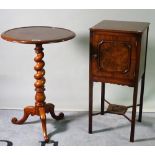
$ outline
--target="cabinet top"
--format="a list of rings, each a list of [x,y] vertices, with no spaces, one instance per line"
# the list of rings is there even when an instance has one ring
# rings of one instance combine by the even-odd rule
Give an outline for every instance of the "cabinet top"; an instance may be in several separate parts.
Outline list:
[[[124,21],[120,21],[108,20],[104,20],[94,26],[90,28],[90,31],[98,30],[107,31],[125,32],[132,33],[141,33],[148,27],[150,23],[144,22],[138,22]]]

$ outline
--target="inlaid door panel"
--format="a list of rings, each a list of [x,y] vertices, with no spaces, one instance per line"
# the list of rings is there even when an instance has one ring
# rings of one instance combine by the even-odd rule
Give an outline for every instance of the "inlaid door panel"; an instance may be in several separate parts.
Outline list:
[[[133,81],[135,76],[136,56],[136,39],[134,36],[130,36],[120,35],[119,36],[115,35],[114,35],[97,34],[93,35],[93,39],[91,54],[91,59],[92,75],[98,77],[105,77],[107,81],[109,77],[110,78],[116,79],[121,81],[122,79],[126,80]]]
[[[130,67],[131,61],[131,46],[130,44],[126,42],[112,41],[104,41],[102,40],[98,45],[98,65],[99,69],[105,72],[115,72],[124,73],[128,72]]]

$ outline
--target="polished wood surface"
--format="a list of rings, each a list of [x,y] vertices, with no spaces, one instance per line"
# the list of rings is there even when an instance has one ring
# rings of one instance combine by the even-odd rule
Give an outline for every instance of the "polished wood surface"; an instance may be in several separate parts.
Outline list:
[[[97,30],[104,31],[108,31],[113,32],[113,31],[117,32],[130,33],[143,33],[146,28],[147,30],[147,28],[149,25],[149,23],[145,22],[138,22],[124,21],[120,21],[108,20],[104,20],[102,21],[91,28],[89,29],[94,31]]]
[[[55,27],[39,26],[31,26],[29,27],[22,27],[9,30],[3,33],[2,33],[1,37],[6,40],[9,41],[13,42],[17,42],[27,44],[42,44],[53,43],[65,41],[69,40],[75,37],[75,33],[67,29],[59,28]]]
[[[90,46],[89,83],[89,133],[92,133],[92,127],[93,105],[93,82],[102,82],[101,89],[101,112],[102,116],[105,112],[104,110],[105,94],[105,83],[124,85],[129,86],[134,88],[133,97],[133,105],[125,107],[121,105],[117,106],[106,101],[110,105],[106,112],[112,112],[116,114],[121,114],[131,122],[131,126],[130,141],[133,142],[134,140],[135,125],[136,113],[136,107],[139,106],[139,117],[138,121],[141,122],[142,116],[143,100],[145,77],[147,50],[149,24],[150,23],[138,22],[118,21],[114,21],[104,20],[90,29]],[[140,102],[140,104],[137,104],[138,88],[138,83],[141,79]],[[124,112],[127,108],[132,108],[132,115],[131,119],[126,116]]]
[[[33,106],[28,106],[24,108],[24,114],[22,118],[21,119],[17,119],[16,117],[12,118],[12,123],[17,124],[22,124],[27,120],[30,115],[32,116],[36,115],[39,116],[42,124],[42,130],[45,141],[45,142],[49,142],[49,138],[47,134],[46,121],[46,113],[50,113],[53,118],[57,120],[60,120],[64,118],[64,114],[63,113],[59,113],[58,115],[55,114],[54,109],[54,104],[48,103],[46,103],[46,97],[44,92],[45,90],[45,83],[46,81],[44,76],[45,74],[45,68],[44,70],[45,63],[43,60],[44,54],[42,44],[47,43],[52,43],[64,41],[71,39],[75,37],[75,33],[69,30],[60,28],[44,27],[38,27],[34,26],[36,27],[30,27],[18,28],[6,31],[1,35],[3,39],[7,40],[7,41],[23,43],[28,44],[35,44],[35,51],[36,55],[34,59],[35,63],[34,69],[36,72],[34,76],[35,80],[36,80],[34,84],[35,88],[35,105]]]

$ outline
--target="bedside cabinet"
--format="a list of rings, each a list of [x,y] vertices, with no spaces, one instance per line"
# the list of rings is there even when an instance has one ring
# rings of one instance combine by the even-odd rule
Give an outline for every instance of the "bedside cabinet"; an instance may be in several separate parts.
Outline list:
[[[135,123],[136,115],[136,107],[139,106],[139,116],[138,120],[140,123],[142,118],[143,100],[145,77],[147,50],[149,23],[139,22],[117,21],[104,20],[96,25],[90,29],[90,54],[89,77],[89,133],[92,133],[92,118],[94,114],[93,111],[93,82],[101,82],[101,116],[105,113],[111,113],[115,114],[122,115],[130,121],[131,125],[130,142],[134,142]],[[132,87],[134,88],[133,93],[133,104],[129,106],[118,105],[109,103],[105,98],[105,83],[108,83],[122,85]],[[141,80],[140,97],[140,102],[141,103],[137,104],[138,88],[138,84]],[[124,114],[127,112],[128,108],[132,108],[132,114],[131,119]],[[107,110],[104,109],[104,105],[105,103],[109,104]]]

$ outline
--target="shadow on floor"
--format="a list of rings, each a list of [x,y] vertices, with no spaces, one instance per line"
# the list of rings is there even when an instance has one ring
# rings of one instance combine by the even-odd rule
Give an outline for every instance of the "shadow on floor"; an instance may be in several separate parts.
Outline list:
[[[49,139],[51,139],[51,138],[53,135],[67,131],[68,127],[68,124],[73,121],[85,116],[88,115],[88,112],[72,113],[71,111],[71,113],[65,116],[63,120],[54,120],[51,118],[47,118],[46,120],[47,124],[52,124],[50,125],[54,126],[55,130],[52,132],[48,134]],[[24,124],[30,124],[41,123],[40,120],[41,119],[37,119],[37,120],[29,122],[25,122]],[[53,146],[58,146],[58,141],[50,140],[48,144],[53,143]],[[41,142],[41,146],[45,146],[47,143],[44,141],[39,141]]]
[[[155,117],[145,116],[142,117],[142,121],[143,122],[139,123],[145,126],[150,126],[150,127],[155,125]]]
[[[56,129],[52,132],[48,134],[49,138],[50,138],[54,135],[59,133],[67,131],[68,127],[68,124],[73,121],[80,118],[85,116],[86,114],[87,116],[87,112],[82,112],[84,113],[79,112],[81,113],[76,113],[65,116],[66,117],[62,120],[58,121],[53,121],[52,124],[50,119],[47,120],[47,123],[51,123],[54,127]]]
[[[94,130],[93,133],[98,133],[108,131],[114,130],[126,127],[130,126],[130,124],[126,124],[119,126],[115,127],[111,128],[113,127],[104,129]]]
[[[13,142],[6,140],[0,140],[0,142],[6,143],[7,145],[5,146],[13,146]]]
[[[139,142],[148,141],[152,141],[150,140],[154,141],[155,139],[155,137],[149,137],[151,138],[146,138],[135,140],[135,142]]]
[[[40,141],[41,145],[42,146],[46,146],[48,144],[53,144],[53,146],[58,146],[58,141],[55,141],[51,140],[47,143],[44,141]]]
[[[144,115],[142,119],[142,120],[141,124],[139,121],[138,123],[138,119],[136,123],[137,124],[141,126],[152,127],[155,125],[155,117],[147,116]],[[120,126],[108,128],[96,130],[93,131],[93,133],[98,133],[108,131],[114,130],[126,127],[130,127],[130,123],[126,124]],[[137,141],[155,140],[155,138],[149,138],[147,139],[142,139]]]

